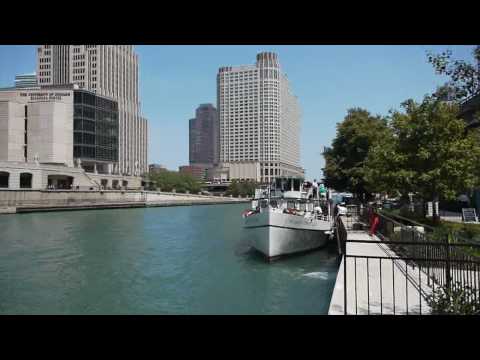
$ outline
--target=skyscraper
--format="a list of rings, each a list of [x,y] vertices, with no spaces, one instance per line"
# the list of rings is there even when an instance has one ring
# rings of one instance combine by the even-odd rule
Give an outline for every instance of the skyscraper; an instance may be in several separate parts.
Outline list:
[[[138,55],[134,52],[133,45],[40,45],[37,50],[37,69],[38,85],[43,87],[51,85],[78,84],[79,88],[93,91],[100,95],[108,97],[118,102],[119,123],[118,168],[114,169],[114,173],[129,175],[140,175],[148,171],[147,160],[147,135],[148,131],[147,120],[141,115],[138,97]]]
[[[218,163],[218,116],[216,108],[211,104],[201,104],[196,110],[196,117],[189,120],[189,159],[190,165],[202,164],[203,165],[212,165]]]
[[[34,88],[38,87],[37,81],[37,77],[35,73],[31,73],[33,74],[20,74],[15,76],[15,88],[19,89],[20,88]]]
[[[287,76],[282,73],[277,54],[269,52],[264,52],[257,55],[256,65],[249,65],[221,67],[217,75],[217,95],[220,129],[220,154],[219,159],[222,166],[229,168],[230,179],[250,179],[263,182],[269,182],[276,176],[294,176],[303,175],[303,170],[300,166],[300,110],[297,98],[292,94]]]

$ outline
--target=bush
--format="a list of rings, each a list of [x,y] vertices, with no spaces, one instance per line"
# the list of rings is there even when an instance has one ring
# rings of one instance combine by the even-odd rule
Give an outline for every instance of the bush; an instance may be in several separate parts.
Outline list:
[[[468,286],[461,288],[461,283],[457,282],[450,288],[443,286],[435,289],[435,290],[431,295],[427,296],[427,302],[431,308],[432,315],[480,315],[480,299],[478,291]]]

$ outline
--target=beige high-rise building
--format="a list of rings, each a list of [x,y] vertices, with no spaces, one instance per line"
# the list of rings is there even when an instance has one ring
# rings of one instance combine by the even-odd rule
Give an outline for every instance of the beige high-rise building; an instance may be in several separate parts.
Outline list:
[[[147,158],[147,147],[148,127],[147,120],[141,114],[138,96],[138,55],[134,52],[133,45],[40,45],[37,50],[37,69],[38,85],[42,87],[52,85],[77,84],[79,88],[93,91],[97,94],[111,98],[118,102],[119,118],[119,141],[118,168],[114,169],[114,173],[138,176],[148,171]]]
[[[300,110],[297,98],[291,91],[287,76],[282,73],[278,59],[277,54],[269,52],[257,54],[257,60],[255,65],[220,67],[217,77],[217,103],[220,125],[220,166],[229,169],[229,178],[234,179],[249,179],[262,182],[269,182],[276,176],[303,176],[304,172],[300,165]]]

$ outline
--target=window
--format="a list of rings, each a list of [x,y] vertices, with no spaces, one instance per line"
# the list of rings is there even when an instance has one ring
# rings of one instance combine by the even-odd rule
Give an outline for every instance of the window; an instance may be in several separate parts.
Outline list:
[[[9,172],[0,171],[0,188],[8,188],[9,186]]]
[[[32,188],[32,181],[33,175],[30,173],[21,173],[20,176],[20,188]]]

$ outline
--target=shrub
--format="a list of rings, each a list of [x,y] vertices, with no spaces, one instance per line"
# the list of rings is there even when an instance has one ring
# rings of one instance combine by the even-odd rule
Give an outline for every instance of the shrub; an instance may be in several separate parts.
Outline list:
[[[461,287],[461,283],[457,282],[451,287],[444,286],[436,288],[431,295],[427,296],[427,302],[431,308],[432,315],[480,315],[480,299],[478,291],[468,286]]]

